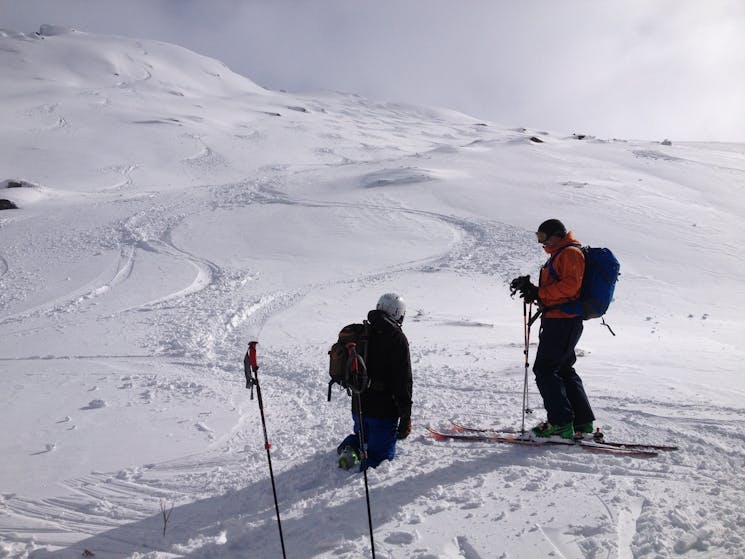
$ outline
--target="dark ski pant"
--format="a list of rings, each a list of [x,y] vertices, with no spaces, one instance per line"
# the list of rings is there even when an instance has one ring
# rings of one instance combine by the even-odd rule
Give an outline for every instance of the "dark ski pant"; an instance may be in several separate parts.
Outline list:
[[[537,386],[542,397],[548,420],[553,425],[562,425],[572,422],[577,425],[593,421],[595,418],[585,392],[582,381],[573,367],[576,361],[575,348],[583,331],[583,322],[581,318],[543,318],[541,324],[538,349],[533,368]]]
[[[365,416],[363,419],[364,437],[367,449],[367,466],[375,468],[385,460],[391,460],[395,457],[396,447],[396,435],[398,419],[372,418]],[[348,435],[338,447],[340,449],[345,446],[351,446],[359,452],[360,448],[359,425],[359,416],[353,413],[353,434]],[[361,462],[360,471],[364,468],[365,464]]]

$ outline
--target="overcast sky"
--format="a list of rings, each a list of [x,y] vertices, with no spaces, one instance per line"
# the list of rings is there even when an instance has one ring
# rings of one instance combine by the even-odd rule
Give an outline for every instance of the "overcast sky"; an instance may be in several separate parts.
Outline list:
[[[511,127],[521,126],[565,134],[576,132],[610,138],[745,141],[745,0],[198,0],[0,0],[0,28],[32,32],[44,23],[67,25],[85,31],[153,39],[176,43],[225,62],[233,70],[268,88],[302,92],[330,90],[358,93],[375,100],[407,102],[447,107]]]

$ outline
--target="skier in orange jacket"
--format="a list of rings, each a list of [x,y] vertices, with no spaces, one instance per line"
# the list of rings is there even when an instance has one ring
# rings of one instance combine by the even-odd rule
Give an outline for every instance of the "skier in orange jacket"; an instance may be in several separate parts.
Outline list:
[[[582,381],[574,369],[576,358],[575,348],[583,332],[583,317],[566,313],[554,307],[579,298],[584,274],[585,260],[578,241],[558,219],[548,219],[541,224],[536,233],[536,237],[550,257],[541,269],[538,287],[531,283],[528,277],[515,279],[522,297],[529,303],[536,301],[544,308],[539,335],[539,343],[533,367],[537,386],[542,397],[548,420],[532,429],[533,435],[539,437],[558,436],[571,439],[576,433],[592,433],[595,417],[586,395]]]

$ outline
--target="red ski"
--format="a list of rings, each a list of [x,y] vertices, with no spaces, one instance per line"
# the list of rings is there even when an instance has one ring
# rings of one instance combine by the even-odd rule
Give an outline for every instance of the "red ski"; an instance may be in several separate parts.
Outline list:
[[[674,451],[678,450],[678,446],[672,445],[665,445],[652,443],[620,442],[606,440],[604,434],[598,429],[595,433],[583,435],[582,441],[592,441],[615,447],[638,449],[660,451]],[[479,433],[486,434],[516,436],[519,432],[518,430],[502,429],[489,429],[470,427],[454,421],[451,421],[457,432]]]
[[[489,442],[513,444],[534,447],[557,446],[571,446],[578,447],[591,452],[643,458],[648,458],[658,456],[658,452],[653,449],[619,446],[585,439],[572,439],[550,438],[543,439],[531,438],[522,438],[519,434],[511,435],[505,434],[479,433],[475,432],[465,433],[461,431],[439,430],[428,427],[429,435],[436,440],[455,440],[465,442]]]

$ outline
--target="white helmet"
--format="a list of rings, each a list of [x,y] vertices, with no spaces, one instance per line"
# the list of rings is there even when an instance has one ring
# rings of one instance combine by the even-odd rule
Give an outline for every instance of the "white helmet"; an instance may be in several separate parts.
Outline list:
[[[400,324],[403,322],[406,310],[406,304],[402,297],[395,293],[385,293],[379,298],[376,309],[385,312],[391,319]]]

